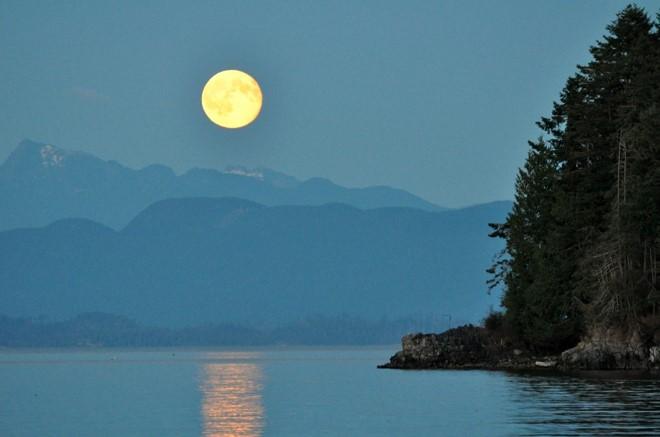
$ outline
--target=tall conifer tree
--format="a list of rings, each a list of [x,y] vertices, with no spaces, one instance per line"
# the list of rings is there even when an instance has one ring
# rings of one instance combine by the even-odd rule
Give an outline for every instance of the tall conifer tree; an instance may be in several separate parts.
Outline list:
[[[655,311],[656,303],[660,303],[658,273],[660,241],[660,40],[658,31],[644,11],[635,6],[627,6],[608,28],[608,34],[590,50],[593,59],[568,80],[550,117],[543,117],[538,125],[547,137],[532,143],[528,158],[517,179],[514,206],[505,223],[494,227],[493,236],[506,239],[506,254],[490,271],[495,274],[493,281],[502,280],[505,287],[503,305],[507,310],[506,319],[520,338],[532,345],[546,349],[560,349],[568,346],[587,330],[615,325],[623,330],[639,330],[639,320]]]

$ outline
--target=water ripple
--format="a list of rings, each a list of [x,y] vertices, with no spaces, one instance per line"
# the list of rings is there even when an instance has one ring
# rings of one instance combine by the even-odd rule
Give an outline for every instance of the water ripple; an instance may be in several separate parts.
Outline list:
[[[264,410],[261,396],[263,375],[260,367],[256,364],[239,362],[234,364],[222,363],[216,363],[206,364],[203,368],[203,376],[200,388],[203,397],[202,402],[203,434],[207,436],[226,436],[249,437],[261,435],[263,426]]]
[[[646,379],[608,379],[568,377],[564,376],[522,375],[515,374],[508,377],[510,408],[509,422],[520,426],[523,435],[656,435],[660,432],[660,380]]]

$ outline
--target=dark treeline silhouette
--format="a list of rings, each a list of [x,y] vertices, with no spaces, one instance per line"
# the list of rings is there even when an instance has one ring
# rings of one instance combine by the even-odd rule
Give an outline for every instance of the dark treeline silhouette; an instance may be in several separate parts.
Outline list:
[[[74,318],[61,321],[52,321],[45,318],[16,318],[0,315],[0,347],[18,348],[25,347],[138,347],[201,346],[250,346],[283,344],[290,345],[359,345],[396,343],[404,333],[411,331],[447,329],[451,321],[446,317],[427,316],[393,320],[384,319],[372,321],[346,315],[333,317],[316,316],[277,326],[256,328],[235,324],[208,324],[177,329],[161,328],[145,326],[127,317],[96,312],[82,314]]]
[[[608,33],[590,49],[592,60],[569,78],[549,117],[543,117],[537,124],[545,135],[530,144],[529,155],[517,178],[514,207],[504,223],[494,224],[492,236],[506,239],[506,247],[491,269],[491,285],[504,284],[503,306],[506,310],[503,322],[514,335],[536,349],[561,350],[594,333],[615,330],[648,337],[657,329],[658,269],[660,261],[660,14],[655,22],[640,8],[628,5],[607,28]]]

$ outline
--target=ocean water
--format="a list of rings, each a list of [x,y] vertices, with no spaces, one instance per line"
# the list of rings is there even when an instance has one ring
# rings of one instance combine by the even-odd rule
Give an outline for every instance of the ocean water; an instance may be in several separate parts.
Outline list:
[[[317,348],[229,350],[189,350],[0,351],[0,436],[333,436],[413,436],[582,435],[657,435],[660,431],[660,380],[640,377],[584,377],[480,371],[416,371],[378,370],[375,365],[385,362],[397,346],[386,348]]]

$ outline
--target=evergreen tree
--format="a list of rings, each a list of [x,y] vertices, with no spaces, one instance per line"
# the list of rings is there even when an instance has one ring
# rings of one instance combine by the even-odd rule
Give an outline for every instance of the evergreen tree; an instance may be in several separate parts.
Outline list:
[[[571,345],[585,330],[600,326],[617,326],[624,330],[639,329],[639,319],[655,311],[656,302],[660,302],[657,273],[659,263],[660,231],[660,39],[658,31],[644,11],[635,6],[627,6],[608,28],[608,35],[590,49],[593,59],[568,80],[550,116],[542,118],[538,125],[548,138],[533,142],[526,162],[517,178],[514,206],[505,223],[493,226],[492,236],[506,239],[506,251],[489,271],[493,274],[491,286],[503,281],[505,289],[503,299],[507,321],[520,338],[533,346],[544,349],[560,349]]]

